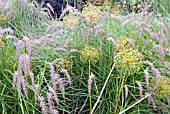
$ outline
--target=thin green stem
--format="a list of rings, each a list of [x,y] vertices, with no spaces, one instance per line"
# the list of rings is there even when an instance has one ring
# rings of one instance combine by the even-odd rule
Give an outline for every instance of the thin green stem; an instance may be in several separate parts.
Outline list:
[[[109,75],[108,75],[103,87],[97,100],[93,107],[93,108],[90,114],[93,114],[94,111],[102,95],[107,83],[108,83],[110,77],[113,70],[115,66],[115,63],[114,63],[109,73]]]
[[[138,101],[133,104],[121,112],[119,112],[119,114],[123,114],[124,113],[128,110],[132,108],[139,103],[151,95],[152,94],[148,94],[142,98]]]
[[[116,111],[118,107],[118,103],[120,98],[121,93],[123,89],[124,82],[126,75],[124,75],[122,81],[121,86],[119,90],[118,96],[116,102],[115,109],[114,110],[114,114],[116,114]]]
[[[90,108],[90,114],[92,110],[92,105],[91,94],[89,92],[89,96]]]
[[[90,114],[92,110],[92,104],[91,97],[91,93],[89,93],[89,97],[90,107]],[[90,66],[91,64],[89,59],[89,67],[88,65],[89,72],[89,76],[90,78],[91,67]]]

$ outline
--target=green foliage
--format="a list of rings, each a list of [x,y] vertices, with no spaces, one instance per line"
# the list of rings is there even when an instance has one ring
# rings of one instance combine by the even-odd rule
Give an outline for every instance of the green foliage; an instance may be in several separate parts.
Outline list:
[[[156,13],[150,15],[147,11],[143,14],[130,14],[127,16],[116,16],[106,11],[102,11],[102,17],[92,26],[86,25],[84,18],[80,17],[79,23],[74,26],[74,30],[70,30],[63,21],[48,19],[42,14],[40,6],[35,10],[28,2],[22,6],[14,0],[11,6],[12,13],[8,15],[7,21],[0,23],[0,31],[4,28],[12,28],[15,32],[11,34],[7,32],[3,34],[3,39],[4,47],[0,49],[0,113],[5,114],[42,114],[39,102],[35,102],[35,92],[34,87],[32,87],[30,78],[26,78],[26,85],[28,93],[28,98],[22,93],[21,97],[19,97],[17,87],[12,88],[12,82],[14,73],[18,68],[18,58],[16,45],[17,41],[9,37],[14,36],[22,40],[24,36],[29,37],[31,44],[30,68],[34,75],[34,83],[39,85],[38,91],[38,95],[44,96],[47,107],[48,105],[46,92],[49,92],[53,79],[51,81],[49,64],[53,63],[56,74],[60,74],[60,76],[65,82],[65,98],[62,97],[62,93],[58,85],[57,86],[56,90],[59,100],[59,106],[53,100],[53,108],[58,110],[61,113],[67,113],[86,114],[90,111],[89,107],[88,80],[89,73],[88,64],[84,64],[81,60],[83,59],[88,60],[95,60],[95,64],[91,64],[90,71],[96,76],[93,80],[91,94],[92,105],[93,107],[98,97],[111,68],[115,62],[114,57],[119,55],[121,50],[116,50],[116,45],[112,39],[118,42],[118,46],[120,49],[119,42],[123,36],[124,37],[128,38],[128,42],[131,43],[130,50],[138,50],[139,53],[135,56],[139,57],[140,62],[140,69],[134,69],[130,72],[136,71],[124,79],[124,83],[129,89],[128,94],[129,92],[128,98],[125,98],[125,92],[123,87],[118,104],[117,112],[121,112],[140,99],[140,93],[136,81],[142,82],[143,90],[143,95],[144,95],[150,92],[146,86],[144,70],[148,69],[150,78],[155,77],[150,67],[146,64],[142,63],[144,61],[149,61],[153,63],[155,67],[159,70],[162,76],[170,77],[168,72],[170,71],[169,66],[170,59],[169,48],[169,40],[165,41],[170,35],[170,24],[169,26],[170,16],[166,14],[170,11],[166,9],[166,5],[164,11],[159,11],[166,15],[158,17]],[[121,70],[121,65],[118,69],[114,69],[101,97],[95,111],[95,114],[110,114],[114,112],[117,97],[121,86],[122,78],[125,74]],[[148,104],[147,99],[144,100],[127,111],[126,113],[131,114],[154,113],[153,106]],[[154,98],[156,104],[156,108],[158,113],[164,112],[169,113],[170,109],[167,103],[166,99],[162,99]],[[159,60],[159,53],[153,45],[153,42],[162,46],[164,50],[163,61]],[[60,72],[61,68],[67,69],[72,79],[72,85],[67,84],[67,80],[63,73]],[[89,56],[84,49],[93,46]],[[26,54],[28,53],[27,49],[24,46],[21,51]],[[122,43],[123,47],[129,48],[126,43]],[[133,53],[130,52],[131,59],[134,59]],[[82,58],[82,54],[86,54],[84,58]],[[49,106],[47,111],[50,113]],[[160,40],[165,37],[162,42]],[[118,62],[122,62],[120,58]],[[160,24],[163,23],[164,27]]]

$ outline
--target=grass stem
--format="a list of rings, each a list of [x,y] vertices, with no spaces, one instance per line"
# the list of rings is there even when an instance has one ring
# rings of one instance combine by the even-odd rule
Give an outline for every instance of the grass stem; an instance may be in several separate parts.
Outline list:
[[[93,107],[93,108],[90,114],[93,114],[94,111],[102,95],[108,81],[115,66],[115,63],[114,63],[109,73],[109,75],[108,75],[103,87],[97,100]]]

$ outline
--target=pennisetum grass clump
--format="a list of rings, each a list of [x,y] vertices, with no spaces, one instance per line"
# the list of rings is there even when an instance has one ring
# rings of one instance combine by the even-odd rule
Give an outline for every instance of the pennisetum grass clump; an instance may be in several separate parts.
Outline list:
[[[79,7],[77,3],[70,4],[68,3],[62,12],[59,19],[53,19],[51,14],[54,14],[53,4],[47,3],[47,8],[42,8],[42,5],[35,1],[7,0],[0,0],[0,78],[0,113],[5,114],[67,114],[90,114],[131,113],[151,113],[169,113],[170,108],[168,107],[170,93],[169,90],[169,74],[170,70],[169,55],[169,35],[170,27],[169,23],[170,17],[163,5],[162,1],[156,2],[152,1],[140,2],[129,1],[116,3],[111,1],[106,1],[102,6],[98,6],[88,3],[82,7],[82,12],[79,12],[74,6]],[[149,10],[154,7],[164,11],[161,13],[155,11],[158,9]],[[56,7],[60,7],[63,3],[59,1]],[[110,6],[118,4],[120,6]],[[127,7],[129,3],[131,7]]]

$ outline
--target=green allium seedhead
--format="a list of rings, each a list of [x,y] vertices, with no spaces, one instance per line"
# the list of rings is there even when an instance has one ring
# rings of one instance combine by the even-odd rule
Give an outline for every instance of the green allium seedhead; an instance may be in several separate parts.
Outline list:
[[[116,65],[117,68],[122,70],[123,71],[127,71],[131,73],[136,72],[138,72],[143,64],[142,58],[138,51],[137,50],[133,50],[132,48],[128,49],[125,49],[117,53],[114,59],[114,61]]]
[[[80,17],[77,15],[75,15],[71,13],[70,13],[64,17],[63,20],[64,24],[69,28],[71,29],[75,29],[78,25],[80,22]]]
[[[58,67],[61,69],[63,68],[68,70],[69,71],[72,67],[72,61],[69,60],[65,58],[61,58],[57,60],[56,65]]]
[[[116,38],[116,41],[118,45],[119,50],[121,50],[133,48],[133,47],[132,43],[127,39],[129,38],[127,38],[123,36],[123,37]]]
[[[84,63],[91,62],[89,63],[94,63],[98,62],[99,58],[99,53],[97,49],[91,46],[88,46],[86,47],[81,51],[80,56],[81,61],[83,61]]]
[[[84,17],[87,24],[87,25],[91,26],[95,26],[93,25],[97,24],[97,22],[101,19],[102,15],[102,14],[101,10],[97,7],[92,5],[93,4],[88,4],[86,5],[85,5],[83,9],[82,14]]]
[[[0,14],[0,23],[2,23],[6,21],[7,19],[7,15],[3,14]]]
[[[169,95],[170,97],[170,78],[169,78],[165,76],[161,76],[159,85],[157,90],[154,95],[156,98],[164,99],[168,97]],[[156,88],[156,78],[154,78],[151,80],[150,87],[149,89],[152,90],[155,86]]]
[[[3,48],[5,46],[3,41],[3,37],[4,36],[0,35],[0,48]]]

